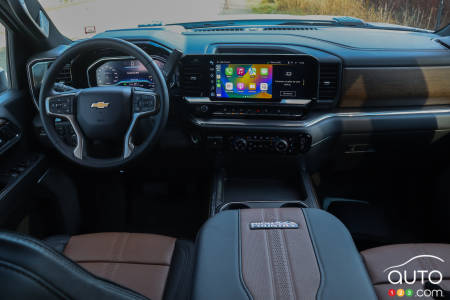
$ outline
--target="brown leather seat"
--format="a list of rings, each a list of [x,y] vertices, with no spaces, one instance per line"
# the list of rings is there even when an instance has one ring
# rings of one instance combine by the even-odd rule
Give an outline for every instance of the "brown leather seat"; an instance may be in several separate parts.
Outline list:
[[[439,271],[442,275],[442,281],[437,284],[432,286],[432,289],[443,289],[445,293],[450,291],[450,244],[399,244],[374,248],[366,250],[360,253],[367,268],[376,292],[379,299],[393,299],[388,293],[390,289],[398,290],[399,288],[404,290],[411,289],[415,293],[420,289],[426,289],[430,287],[428,283],[422,284],[421,279],[421,274],[413,271],[427,271],[424,277],[428,280],[428,274],[434,270]],[[436,283],[440,276],[436,271],[432,273],[431,281]],[[391,281],[397,284],[392,283],[387,279],[391,271]],[[400,278],[398,271],[404,276]],[[402,278],[402,284],[398,281]],[[409,283],[405,283],[405,278]],[[413,279],[416,275],[416,280]]]
[[[106,279],[135,291],[153,300],[185,298],[179,294],[187,293],[188,286],[183,288],[189,278],[191,269],[192,245],[178,241],[174,238],[152,234],[128,233],[96,233],[73,236],[64,241],[59,240],[59,244],[66,243],[59,249],[66,256],[90,272],[101,278]],[[48,243],[55,244],[55,239],[49,239]],[[173,290],[168,285],[172,285],[177,290]],[[186,291],[180,293],[182,289]]]

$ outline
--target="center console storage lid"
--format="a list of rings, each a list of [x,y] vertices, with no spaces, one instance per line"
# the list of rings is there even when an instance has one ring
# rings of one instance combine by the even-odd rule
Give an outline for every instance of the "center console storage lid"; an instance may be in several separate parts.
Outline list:
[[[197,243],[197,251],[192,300],[205,300],[276,299],[377,299],[365,267],[349,233],[343,224],[333,216],[319,209],[275,208],[257,209],[250,209],[223,211],[209,220],[200,231]]]

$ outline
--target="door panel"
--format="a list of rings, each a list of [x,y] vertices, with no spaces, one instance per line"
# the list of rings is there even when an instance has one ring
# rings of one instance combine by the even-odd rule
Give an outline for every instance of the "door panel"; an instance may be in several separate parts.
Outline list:
[[[34,152],[33,148],[31,128],[31,114],[30,110],[31,102],[29,98],[28,93],[15,90],[8,90],[0,95],[0,187],[0,226],[3,228],[14,228],[25,214],[29,207],[33,189],[38,180],[46,169],[44,155]]]

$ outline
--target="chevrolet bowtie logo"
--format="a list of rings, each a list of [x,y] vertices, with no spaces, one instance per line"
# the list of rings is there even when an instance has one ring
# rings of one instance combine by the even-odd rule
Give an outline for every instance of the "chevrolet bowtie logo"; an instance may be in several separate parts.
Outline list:
[[[110,103],[106,103],[106,102],[101,101],[99,102],[93,103],[91,104],[91,108],[94,108],[103,109],[108,107]]]

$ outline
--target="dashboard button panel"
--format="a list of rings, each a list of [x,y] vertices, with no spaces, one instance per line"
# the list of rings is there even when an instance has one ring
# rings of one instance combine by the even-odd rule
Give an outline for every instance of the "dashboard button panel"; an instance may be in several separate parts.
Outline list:
[[[268,153],[293,155],[307,152],[310,148],[312,139],[310,134],[305,133],[302,133],[294,135],[266,135],[262,134],[228,135],[220,135],[206,136],[206,146],[211,149],[244,153]]]

